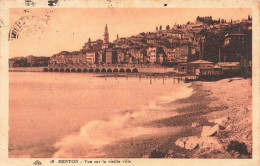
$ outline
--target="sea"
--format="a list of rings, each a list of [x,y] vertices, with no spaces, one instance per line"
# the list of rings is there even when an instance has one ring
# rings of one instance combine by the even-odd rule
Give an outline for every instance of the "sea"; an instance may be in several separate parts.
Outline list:
[[[138,140],[144,138],[151,138],[179,130],[177,128],[161,127],[157,127],[146,125],[153,121],[178,115],[173,104],[169,104],[178,99],[189,97],[193,91],[189,83],[178,82],[173,80],[173,78],[140,77],[100,77],[102,74],[88,73],[66,73],[32,72],[9,72],[9,157],[14,158],[83,158],[114,157],[109,149],[114,146],[113,151],[117,150],[116,146],[125,141],[132,140]],[[130,144],[125,144],[124,150],[119,152],[121,157],[135,157],[134,152],[130,151]]]

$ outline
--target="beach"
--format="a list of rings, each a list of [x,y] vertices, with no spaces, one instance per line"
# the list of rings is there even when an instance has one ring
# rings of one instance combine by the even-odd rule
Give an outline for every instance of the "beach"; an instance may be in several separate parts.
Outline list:
[[[251,104],[252,98],[252,90],[251,79],[235,78],[231,78],[212,82],[206,82],[198,81],[192,83],[193,93],[191,96],[173,101],[164,105],[164,107],[173,108],[172,111],[175,116],[149,121],[139,125],[150,128],[168,130],[160,135],[136,137],[128,139],[117,141],[102,148],[104,155],[98,157],[103,158],[189,158],[213,158],[218,159],[241,158],[252,158],[252,108]],[[182,147],[182,140],[186,140],[186,147]]]
[[[172,102],[169,104],[180,105],[187,105],[172,111],[176,111],[180,115],[169,118],[154,121],[146,125],[151,125],[161,127],[169,126],[174,127],[181,127],[180,133],[170,134],[164,139],[158,138],[163,140],[159,146],[143,157],[148,158],[251,158],[252,152],[252,79],[234,78],[210,82],[202,82],[200,81],[192,83],[193,93],[190,97]],[[205,136],[205,133],[211,133]]]

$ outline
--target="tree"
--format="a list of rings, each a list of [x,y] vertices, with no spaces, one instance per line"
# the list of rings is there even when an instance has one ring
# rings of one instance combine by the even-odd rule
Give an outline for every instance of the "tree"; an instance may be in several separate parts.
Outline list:
[[[190,24],[190,22],[189,20],[186,24],[188,24],[186,25]]]
[[[156,25],[156,31],[158,31],[158,27]]]
[[[170,28],[169,24],[168,26],[167,24],[166,29],[169,30]]]
[[[162,30],[162,25],[160,25],[160,30]]]

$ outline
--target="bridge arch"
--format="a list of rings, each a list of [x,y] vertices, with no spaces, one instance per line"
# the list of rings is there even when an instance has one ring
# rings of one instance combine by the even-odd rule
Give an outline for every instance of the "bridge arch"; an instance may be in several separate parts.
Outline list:
[[[118,71],[120,72],[124,72],[126,71],[122,68]]]
[[[89,68],[89,72],[93,72],[95,71],[91,68],[90,70]]]
[[[77,71],[73,68],[72,70],[71,68],[71,72],[75,72]]]
[[[83,72],[87,72],[88,71],[85,67],[83,70]]]
[[[79,68],[78,67],[77,72],[81,72],[83,71]]]
[[[66,72],[70,72],[70,69],[68,68],[67,67]]]
[[[44,68],[44,72],[48,72],[48,68]]]
[[[112,72],[112,69],[108,68],[110,69],[107,69],[107,72]]]
[[[61,67],[60,72],[64,72],[64,69],[62,68]]]
[[[118,72],[118,69],[116,67],[114,70],[113,68],[113,72]]]
[[[131,71],[134,73],[137,73],[138,71],[139,70],[135,68]]]
[[[56,68],[55,67],[54,72],[59,72],[59,70],[60,69]]]
[[[49,72],[53,72],[53,68],[51,68],[50,67]]]
[[[106,72],[106,69],[104,68],[100,71],[102,72]]]
[[[127,68],[126,71],[127,73],[131,73],[131,69],[129,68]]]
[[[96,68],[95,71],[96,72],[100,72],[100,69]]]

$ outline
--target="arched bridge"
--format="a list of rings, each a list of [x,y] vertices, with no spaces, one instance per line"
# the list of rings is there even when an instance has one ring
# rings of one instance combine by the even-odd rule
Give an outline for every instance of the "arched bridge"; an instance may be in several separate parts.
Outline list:
[[[97,72],[110,73],[114,73],[118,72],[122,73],[126,72],[127,73],[135,73],[139,72],[137,67],[47,67],[43,69],[45,73],[46,72],[73,72],[77,73],[84,72],[94,72],[99,73]]]

